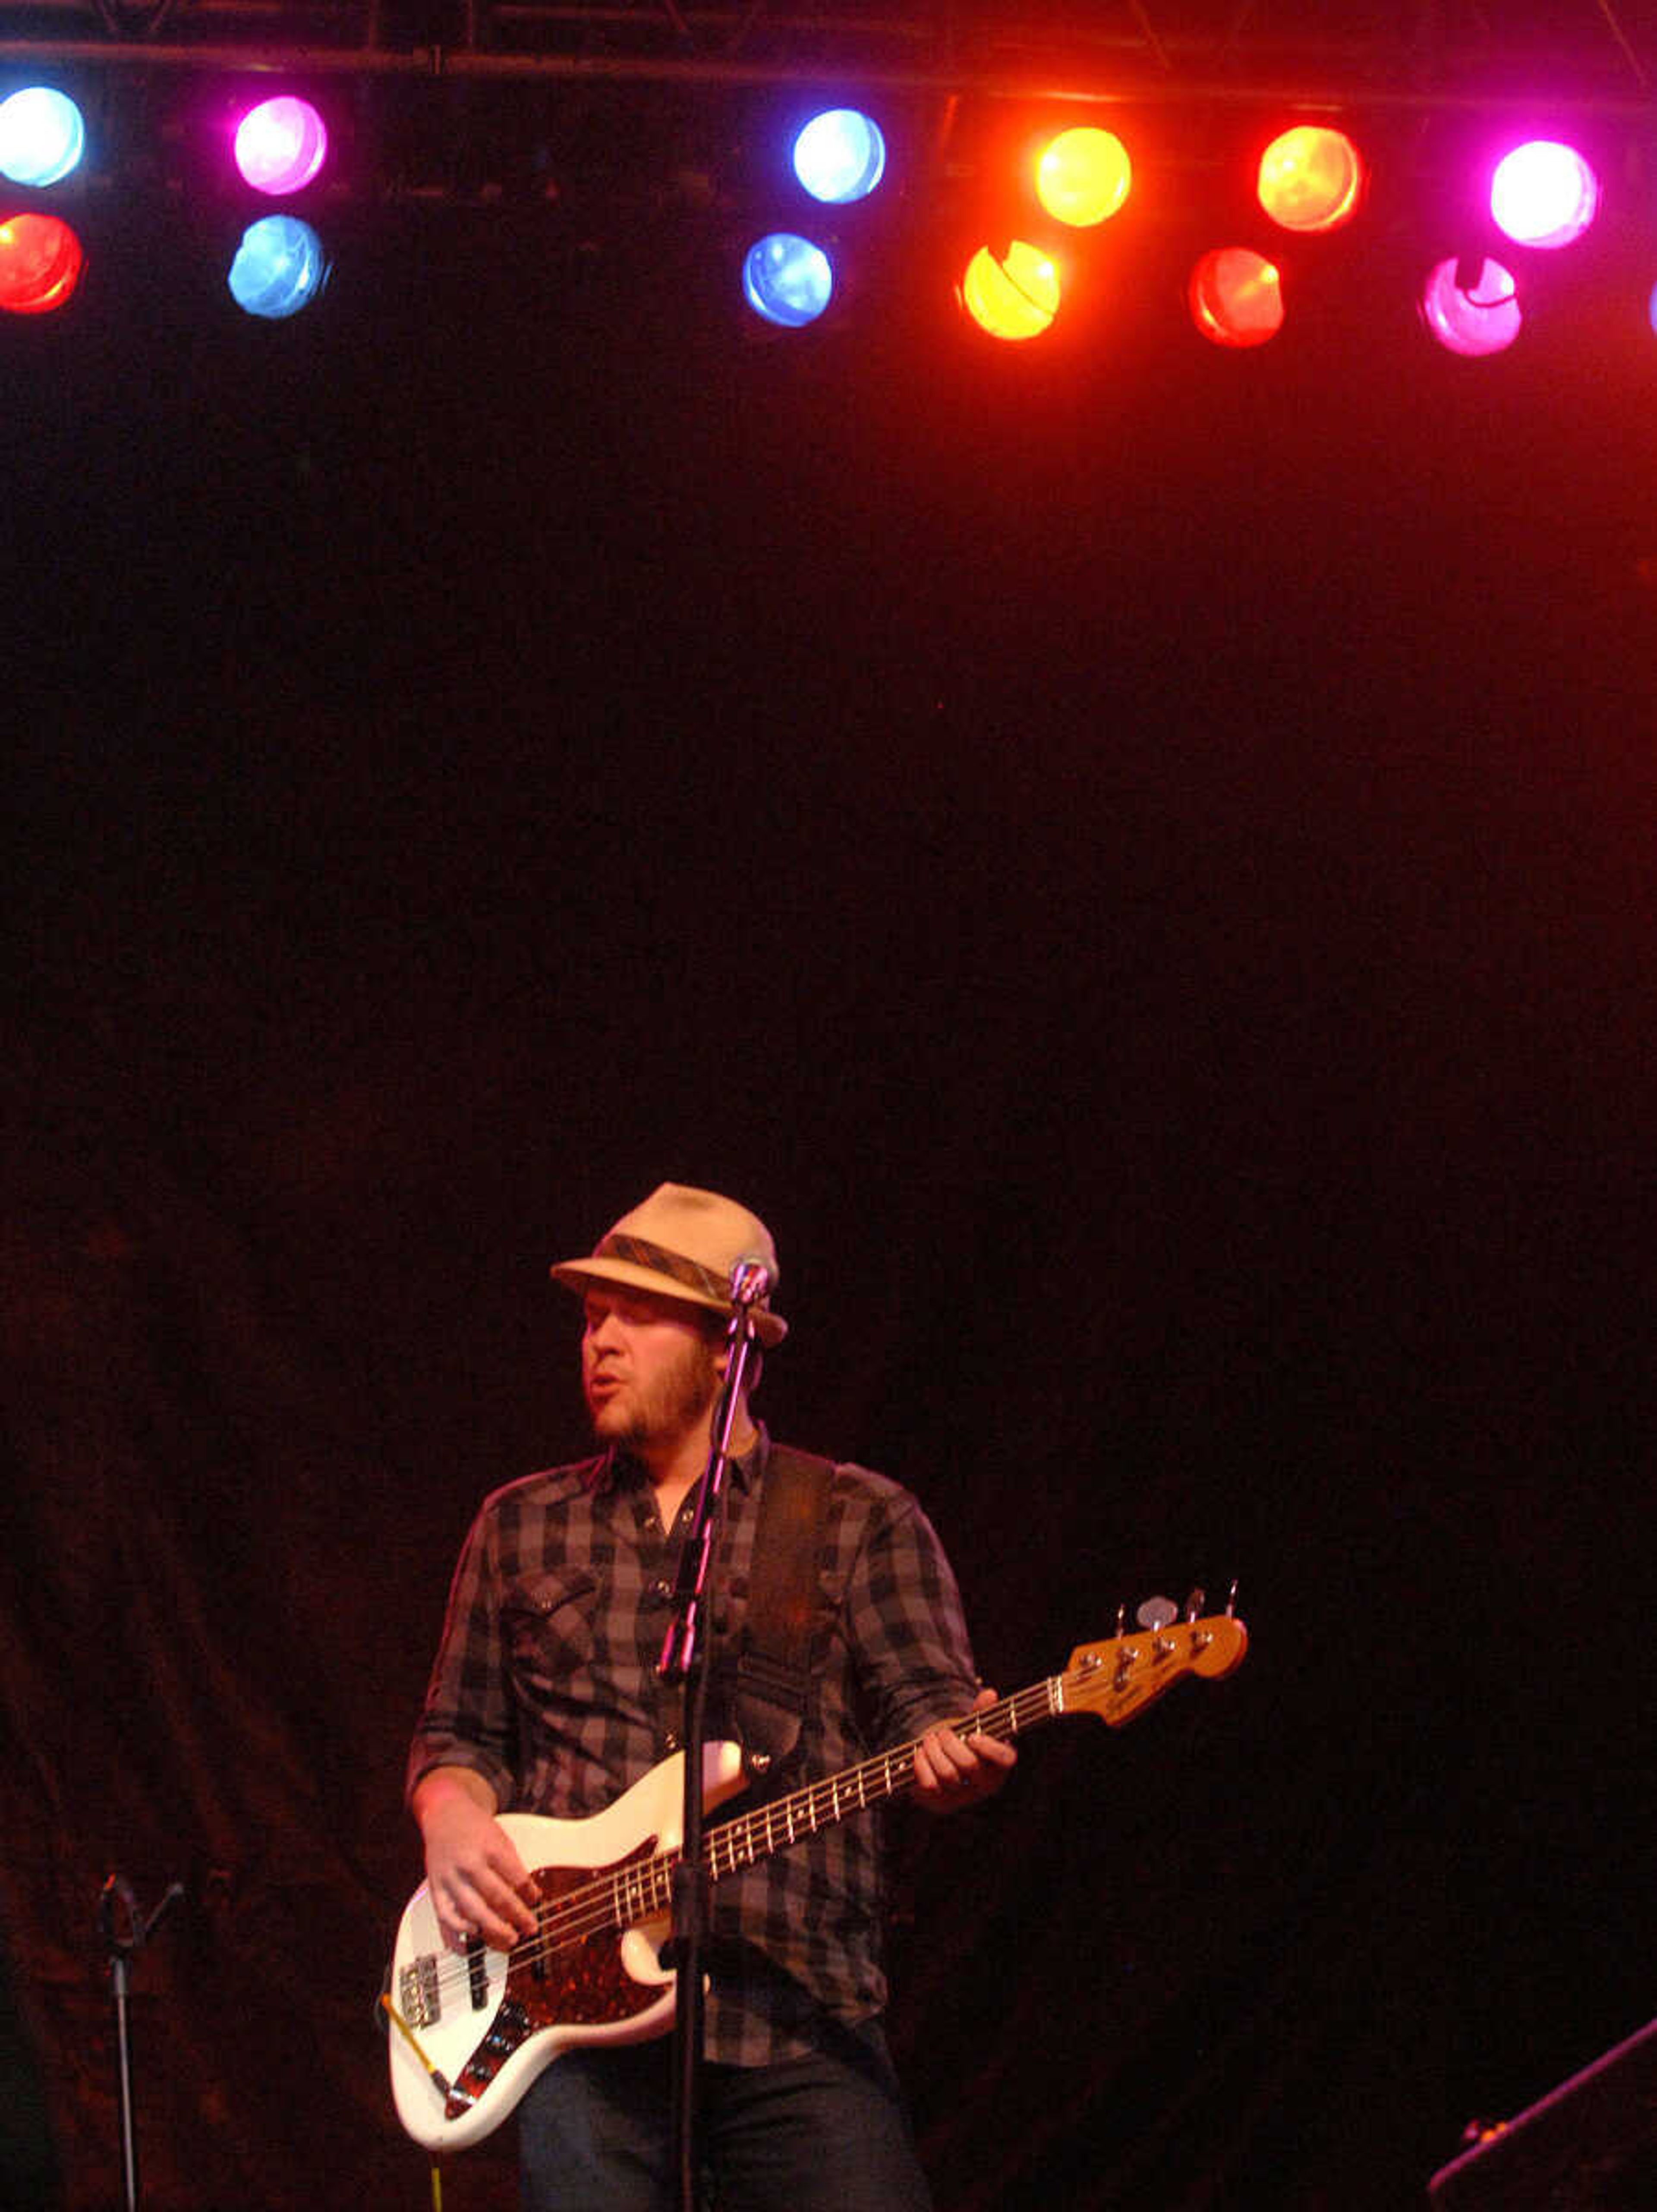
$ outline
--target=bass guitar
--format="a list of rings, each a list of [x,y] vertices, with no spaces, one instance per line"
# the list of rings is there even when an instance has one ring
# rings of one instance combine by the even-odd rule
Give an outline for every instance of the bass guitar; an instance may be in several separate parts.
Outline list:
[[[457,2150],[480,2140],[506,2119],[538,2074],[568,2046],[637,2042],[667,2032],[675,2019],[674,1975],[659,1956],[671,1933],[671,1899],[683,1816],[683,1753],[656,1765],[604,1813],[585,1820],[503,1814],[500,1822],[531,1873],[525,1893],[539,1925],[506,1954],[474,1941],[462,1955],[443,1947],[426,1885],[416,1891],[402,1915],[382,2006],[388,2017],[391,2089],[400,2123],[416,2142],[434,2152]],[[1245,1626],[1229,1612],[1205,1619],[1165,1620],[1144,1632],[1076,1648],[1065,1670],[952,1723],[963,1738],[980,1733],[1005,1741],[1048,1720],[1089,1711],[1119,1727],[1187,1674],[1217,1679],[1238,1666],[1247,1646]],[[888,1750],[706,1831],[704,1843],[713,1880],[753,1864],[809,1835],[913,1788],[916,1742]],[[704,1802],[711,1811],[745,1784],[738,1746],[723,1741],[705,1747]]]

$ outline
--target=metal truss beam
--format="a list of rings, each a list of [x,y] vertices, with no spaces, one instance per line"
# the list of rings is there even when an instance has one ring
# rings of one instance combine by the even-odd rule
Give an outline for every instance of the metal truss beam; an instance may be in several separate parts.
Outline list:
[[[1009,8],[1008,0],[829,0],[697,4],[690,0],[30,0],[5,12],[0,69],[188,70],[549,83],[578,79],[705,85],[861,84],[1091,104],[1246,100],[1427,110],[1545,104],[1551,110],[1643,113],[1657,108],[1657,64],[1631,38],[1609,0],[1497,9],[1430,0],[1387,9],[1357,0],[1305,0],[1286,8],[1259,0],[1050,0],[1038,9]]]

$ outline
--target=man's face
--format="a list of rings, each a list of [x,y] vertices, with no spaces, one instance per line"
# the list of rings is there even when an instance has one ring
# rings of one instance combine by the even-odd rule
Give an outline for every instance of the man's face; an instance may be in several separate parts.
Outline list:
[[[640,1447],[671,1443],[693,1432],[704,1431],[720,1386],[721,1345],[672,1300],[619,1288],[589,1291],[584,1300],[586,1322],[582,1342],[582,1382],[594,1433],[599,1442]]]

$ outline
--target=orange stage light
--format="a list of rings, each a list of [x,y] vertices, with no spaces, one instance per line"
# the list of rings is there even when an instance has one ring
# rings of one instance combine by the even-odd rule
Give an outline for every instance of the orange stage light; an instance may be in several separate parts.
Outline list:
[[[1364,167],[1354,143],[1339,131],[1323,126],[1302,125],[1290,129],[1273,140],[1262,156],[1259,170],[1258,197],[1264,211],[1281,227],[1301,234],[1332,230],[1348,220],[1357,207],[1364,180]]]
[[[1121,140],[1110,132],[1093,126],[1080,126],[1064,131],[1046,145],[1036,164],[1036,191],[1042,208],[1057,220],[1072,227],[1090,227],[1106,221],[1120,209],[1129,194],[1132,179],[1132,161]]]
[[[1016,239],[998,258],[987,246],[974,253],[963,276],[959,295],[967,312],[989,335],[1007,341],[1024,341],[1041,335],[1052,325],[1061,300],[1061,282],[1053,263],[1037,246]]]

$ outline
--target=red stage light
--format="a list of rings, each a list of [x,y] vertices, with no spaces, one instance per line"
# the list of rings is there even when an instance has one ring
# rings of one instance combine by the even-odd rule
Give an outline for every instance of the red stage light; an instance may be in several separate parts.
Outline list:
[[[1217,249],[1201,257],[1193,271],[1188,289],[1189,307],[1199,331],[1214,343],[1232,348],[1249,348],[1266,343],[1276,334],[1284,319],[1279,273],[1272,263],[1248,248]]]
[[[1260,160],[1257,194],[1263,210],[1281,227],[1299,233],[1325,232],[1348,221],[1357,208],[1364,180],[1363,165],[1354,143],[1340,131],[1321,125],[1300,125],[1283,133],[1270,144]]]
[[[64,305],[75,290],[82,273],[83,256],[80,240],[72,228],[58,216],[27,211],[0,221],[0,309],[19,314],[51,313]]]

